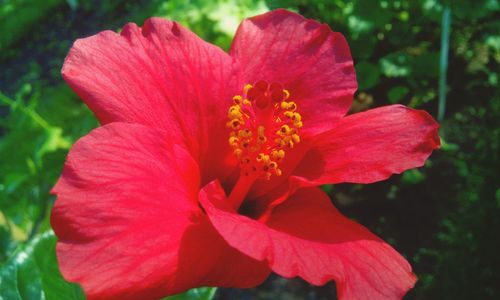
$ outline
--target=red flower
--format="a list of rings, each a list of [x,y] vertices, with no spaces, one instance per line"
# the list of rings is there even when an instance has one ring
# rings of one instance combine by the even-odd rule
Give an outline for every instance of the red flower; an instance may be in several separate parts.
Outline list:
[[[81,284],[89,299],[153,299],[200,286],[213,286],[247,288],[258,285],[273,271],[285,277],[299,276],[316,286],[335,279],[340,299],[400,299],[416,280],[408,263],[395,250],[364,228],[341,215],[316,185],[345,182],[371,183],[422,165],[433,149],[439,146],[436,123],[427,113],[395,105],[346,116],[357,86],[352,61],[345,38],[324,25],[284,10],[276,10],[244,21],[239,28],[229,54],[205,42],[175,22],[154,18],[147,20],[142,28],[128,23],[120,34],[108,31],[75,42],[61,70],[66,81],[92,110],[103,125],[78,141],[69,153],[62,175],[53,191],[57,196],[51,222],[58,239],[57,253],[62,274],[67,279]]]

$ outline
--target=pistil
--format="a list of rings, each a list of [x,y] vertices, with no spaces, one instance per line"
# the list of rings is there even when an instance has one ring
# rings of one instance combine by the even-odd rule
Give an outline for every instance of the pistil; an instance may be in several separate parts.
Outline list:
[[[249,191],[251,187],[257,178],[257,176],[250,176],[240,175],[239,179],[238,180],[234,186],[229,196],[228,200],[229,202],[235,210],[238,210]]]

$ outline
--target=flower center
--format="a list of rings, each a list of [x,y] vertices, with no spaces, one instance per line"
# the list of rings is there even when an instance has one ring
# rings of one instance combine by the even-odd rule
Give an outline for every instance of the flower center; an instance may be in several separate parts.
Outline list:
[[[229,107],[227,127],[231,129],[228,140],[239,163],[241,171],[241,175],[257,179],[258,178],[269,180],[273,174],[279,176],[283,173],[279,167],[286,154],[287,150],[293,148],[300,140],[299,130],[303,125],[296,103],[290,100],[290,93],[277,83],[268,84],[264,81],[259,81],[254,85],[248,84],[244,86],[242,95],[233,96],[234,105]]]

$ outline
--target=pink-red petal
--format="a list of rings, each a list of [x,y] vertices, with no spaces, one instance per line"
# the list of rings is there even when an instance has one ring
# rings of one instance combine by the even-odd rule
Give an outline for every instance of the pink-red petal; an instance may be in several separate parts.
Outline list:
[[[158,18],[147,19],[142,28],[131,23],[125,26],[120,34],[110,31],[104,31],[96,35],[76,41],[67,56],[61,74],[75,92],[80,96],[96,115],[102,124],[113,122],[137,123],[153,127],[169,130],[172,135],[176,133],[185,143],[203,171],[202,179],[215,177],[223,170],[220,166],[228,150],[225,124],[227,109],[231,103],[232,96],[239,92],[242,86],[232,58],[219,48],[204,41],[191,32],[175,22]]]
[[[80,283],[89,299],[156,299],[195,287],[211,285],[220,286],[248,287],[258,284],[267,277],[269,270],[267,266],[229,247],[208,221],[197,205],[199,182],[198,167],[188,152],[177,145],[165,131],[136,124],[112,123],[96,129],[76,143],[69,154],[61,177],[53,190],[57,197],[51,218],[51,224],[58,238],[57,253],[60,268],[63,275],[67,280]]]
[[[299,276],[313,284],[320,285],[330,280],[336,280],[339,299],[401,299],[414,284],[416,279],[408,262],[392,248],[359,224],[354,223],[343,216],[331,205],[329,198],[318,188],[301,189],[287,201],[276,207],[268,221],[264,224],[236,213],[227,205],[223,192],[212,182],[201,194],[200,201],[215,228],[231,246],[256,259],[267,261],[274,272],[286,277]]]
[[[412,109],[399,105],[390,105],[354,114],[342,119],[332,130],[317,137],[318,144],[308,152],[294,173],[298,177],[313,184],[338,183],[344,182],[361,183],[370,183],[386,179],[393,174],[398,174],[408,169],[422,166],[433,151],[441,146],[437,130],[439,126],[426,111]]]
[[[303,117],[304,123],[304,132],[316,133],[330,129],[337,120],[346,114],[352,103],[352,97],[357,87],[353,63],[346,40],[340,33],[333,32],[327,25],[308,19],[289,11],[279,9],[244,20],[237,31],[230,53],[241,65],[244,81],[252,84],[260,80],[280,83],[291,92],[291,99],[297,102],[299,110]]]

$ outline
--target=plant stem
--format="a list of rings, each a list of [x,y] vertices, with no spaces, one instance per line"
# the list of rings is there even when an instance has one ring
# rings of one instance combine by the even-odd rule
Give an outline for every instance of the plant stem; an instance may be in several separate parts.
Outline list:
[[[439,81],[439,94],[438,113],[437,117],[438,121],[442,121],[444,117],[446,105],[446,101],[447,77],[448,60],[449,44],[450,32],[451,18],[450,7],[446,6],[443,11],[442,17],[441,36],[440,68]]]

